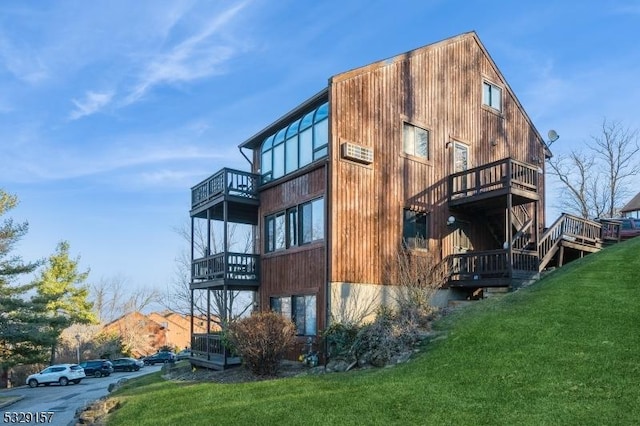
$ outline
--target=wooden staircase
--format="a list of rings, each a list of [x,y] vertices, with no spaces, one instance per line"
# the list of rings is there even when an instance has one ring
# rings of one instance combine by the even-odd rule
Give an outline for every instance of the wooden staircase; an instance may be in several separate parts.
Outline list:
[[[602,247],[601,227],[600,223],[563,213],[544,233],[538,243],[539,271],[543,270],[555,259],[557,267],[564,265],[566,251],[578,251],[580,258],[586,253],[598,252]]]

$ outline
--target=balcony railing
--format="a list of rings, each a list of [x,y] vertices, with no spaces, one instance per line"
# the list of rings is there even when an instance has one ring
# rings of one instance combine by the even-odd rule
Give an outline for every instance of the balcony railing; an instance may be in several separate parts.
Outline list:
[[[510,278],[513,271],[521,271],[538,272],[538,257],[537,252],[524,250],[512,250],[510,260],[509,250],[502,249],[498,250],[471,252],[451,255],[449,258],[449,270],[450,282],[471,280],[476,281],[499,278]]]
[[[193,334],[191,339],[192,343],[191,349],[194,356],[206,357],[209,354],[225,355],[225,347],[222,342],[221,335],[219,334]]]
[[[449,180],[449,201],[467,197],[483,195],[495,191],[507,189],[516,190],[526,193],[537,194],[539,172],[537,168],[531,165],[508,158],[498,161],[450,175]]]
[[[232,253],[219,253],[217,254],[194,260],[192,263],[192,278],[195,280],[236,280],[257,281],[258,275],[259,255],[254,254]]]
[[[250,173],[224,168],[192,188],[192,209],[199,207],[207,203],[216,197],[222,195],[228,195],[253,199],[257,199],[258,175]]]

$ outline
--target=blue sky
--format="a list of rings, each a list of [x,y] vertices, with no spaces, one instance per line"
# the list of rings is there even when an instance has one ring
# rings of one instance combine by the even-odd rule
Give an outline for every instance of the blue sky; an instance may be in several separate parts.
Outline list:
[[[404,1],[295,0],[199,1],[52,1],[3,0],[0,4],[0,187],[19,196],[21,205],[11,213],[16,220],[29,220],[30,230],[17,249],[25,259],[39,259],[51,254],[59,240],[68,240],[84,268],[90,267],[93,281],[121,275],[133,286],[166,288],[172,278],[176,258],[186,243],[172,230],[188,223],[191,187],[224,166],[244,169],[248,166],[236,145],[326,86],[330,76],[474,29],[543,136],[552,127],[562,136],[552,149],[557,154],[581,147],[598,130],[604,118],[620,121],[629,128],[640,128],[640,47],[640,1]],[[554,188],[550,188],[550,221],[554,220]]]

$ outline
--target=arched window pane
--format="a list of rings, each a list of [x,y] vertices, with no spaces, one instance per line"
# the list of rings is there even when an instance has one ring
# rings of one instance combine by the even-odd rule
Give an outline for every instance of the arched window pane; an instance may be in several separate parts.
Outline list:
[[[276,145],[283,142],[285,140],[286,128],[284,128],[277,132],[274,139],[274,145]]]
[[[298,132],[298,130],[301,119],[300,119],[290,125],[287,130],[286,137],[289,138],[297,134]]]
[[[264,141],[262,145],[262,151],[263,153],[266,149],[267,150],[273,146],[273,139],[275,135],[272,135],[267,138]]]
[[[326,103],[322,105],[316,110],[315,118],[314,122],[315,120],[316,123],[328,117],[328,104]]]
[[[314,112],[316,111],[313,111],[305,115],[300,124],[300,131],[301,131],[309,127],[313,124],[313,120]]]

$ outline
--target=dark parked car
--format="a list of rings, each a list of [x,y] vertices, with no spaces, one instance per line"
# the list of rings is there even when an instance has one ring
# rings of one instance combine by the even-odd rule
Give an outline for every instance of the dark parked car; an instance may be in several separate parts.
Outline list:
[[[636,218],[605,218],[597,220],[602,223],[602,234],[605,239],[617,239],[619,235],[619,240],[626,240],[640,235],[640,219]]]
[[[189,349],[184,349],[177,353],[176,354],[176,360],[180,360],[187,359],[191,357],[191,350]]]
[[[175,354],[172,352],[166,351],[162,351],[152,355],[144,358],[143,361],[145,365],[154,365],[157,363],[174,363],[176,359]]]
[[[640,236],[640,219],[628,218],[619,219],[622,223],[621,222],[620,239],[625,240],[633,237]]]
[[[104,376],[108,376],[114,371],[112,363],[108,360],[102,359],[92,360],[85,361],[79,364],[84,370],[87,377],[89,376],[93,376],[98,378]]]
[[[119,358],[111,361],[113,366],[114,371],[137,371],[141,368],[139,364],[139,361],[133,358],[129,358],[125,357],[126,358]]]

